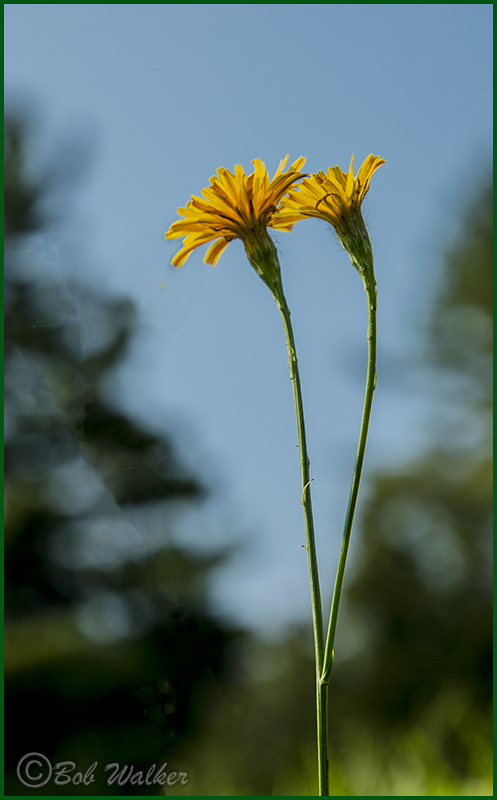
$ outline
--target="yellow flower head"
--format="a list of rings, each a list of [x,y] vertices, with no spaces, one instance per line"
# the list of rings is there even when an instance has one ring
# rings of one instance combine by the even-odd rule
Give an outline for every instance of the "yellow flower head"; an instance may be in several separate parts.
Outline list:
[[[285,173],[284,169],[289,155],[281,162],[271,182],[264,163],[259,159],[253,160],[254,172],[247,176],[240,165],[235,166],[235,174],[224,168],[217,169],[217,175],[210,178],[210,186],[202,190],[203,197],[192,196],[186,207],[178,209],[178,214],[184,218],[173,223],[165,235],[168,240],[185,236],[182,247],[170,262],[177,267],[182,266],[194,249],[205,243],[213,241],[205,256],[204,262],[214,265],[230,241],[236,238],[242,239],[250,259],[256,250],[260,249],[261,239],[268,238],[265,228],[270,227],[278,230],[291,231],[293,224],[282,219],[276,212],[277,205],[292,185],[304,176],[300,171],[306,159],[302,157],[296,160]]]
[[[370,154],[362,164],[355,177],[353,171],[353,155],[348,173],[343,173],[339,166],[330,167],[327,173],[320,171],[306,178],[300,185],[289,192],[288,196],[282,199],[278,214],[280,221],[290,224],[309,217],[315,217],[325,220],[333,225],[345,249],[349,254],[356,268],[365,259],[372,262],[371,246],[361,211],[362,202],[369,189],[370,181],[373,174],[386,160]]]
[[[291,191],[288,197],[282,200],[280,216],[283,221],[294,222],[309,217],[317,217],[325,220],[336,226],[340,226],[342,220],[354,210],[360,207],[365,196],[368,191],[371,178],[376,169],[387,161],[371,154],[366,158],[355,177],[353,173],[353,166],[354,156],[352,155],[349,173],[343,173],[339,166],[330,167],[327,174],[322,171],[316,173],[305,179],[299,187]]]

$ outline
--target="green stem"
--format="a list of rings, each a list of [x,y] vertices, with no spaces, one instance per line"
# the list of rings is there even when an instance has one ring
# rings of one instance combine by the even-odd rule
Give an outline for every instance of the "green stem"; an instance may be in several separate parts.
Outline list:
[[[317,686],[317,726],[318,748],[318,765],[319,787],[319,796],[329,797],[329,769],[328,746],[328,684],[323,684],[318,677]]]
[[[318,753],[319,796],[329,796],[328,779],[327,724],[327,687],[320,682],[324,655],[324,635],[322,607],[311,500],[309,469],[310,464],[307,451],[301,387],[293,333],[290,318],[290,313],[282,291],[273,288],[273,295],[282,314],[289,357],[290,372],[293,388],[297,422],[302,490],[302,501],[304,512],[306,539],[306,546],[310,583],[316,664],[317,741]]]
[[[322,685],[328,685],[333,665],[335,637],[342,589],[351,533],[359,489],[366,445],[374,392],[376,385],[376,312],[377,300],[376,283],[372,274],[362,274],[368,302],[368,364],[366,386],[360,434],[351,488],[345,521],[343,537],[332,602],[323,666],[320,681]]]

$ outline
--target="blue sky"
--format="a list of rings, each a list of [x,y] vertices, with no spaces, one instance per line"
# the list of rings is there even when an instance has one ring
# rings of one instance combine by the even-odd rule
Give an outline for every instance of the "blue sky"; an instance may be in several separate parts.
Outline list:
[[[139,329],[129,357],[112,388],[114,398],[155,429],[173,432],[180,456],[213,488],[207,507],[180,520],[177,535],[199,549],[224,540],[243,542],[238,556],[216,576],[213,594],[217,609],[262,630],[307,617],[310,610],[292,394],[281,321],[269,291],[246,261],[241,242],[230,243],[215,269],[203,264],[200,250],[177,272],[168,265],[180,243],[164,241],[163,234],[192,193],[198,194],[219,166],[251,168],[251,159],[261,157],[273,173],[282,157],[306,155],[309,172],[338,163],[345,170],[354,152],[357,167],[370,152],[389,161],[375,173],[364,208],[374,247],[379,296],[379,375],[366,462],[366,476],[378,468],[408,462],[427,445],[439,394],[432,375],[419,367],[424,325],[439,277],[440,249],[489,161],[491,142],[491,4],[6,4],[6,97],[22,97],[39,107],[46,150],[75,134],[93,143],[94,161],[75,201],[71,227],[61,233],[72,246],[72,257],[59,259],[63,276],[76,272],[106,290],[131,296],[138,306]],[[366,355],[366,300],[360,279],[325,224],[312,219],[276,236],[287,297],[295,328],[307,420],[318,547],[323,580],[330,594],[360,420]]]

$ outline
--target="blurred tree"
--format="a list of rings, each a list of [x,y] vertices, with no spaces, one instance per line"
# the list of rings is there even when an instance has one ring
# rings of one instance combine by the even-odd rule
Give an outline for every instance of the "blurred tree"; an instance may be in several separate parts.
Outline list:
[[[101,766],[92,785],[45,786],[45,794],[157,794],[161,786],[105,785],[104,764],[115,762],[146,770],[161,758],[180,771],[186,768],[175,759],[179,742],[198,726],[196,697],[211,690],[226,669],[228,646],[237,633],[221,626],[205,612],[207,571],[226,557],[226,552],[198,558],[171,544],[172,509],[201,500],[206,489],[180,465],[169,437],[152,434],[107,403],[103,383],[122,359],[133,330],[133,305],[127,300],[105,297],[75,280],[64,280],[50,262],[57,245],[44,209],[54,181],[28,173],[27,120],[12,115],[6,118],[5,153],[6,309],[5,313],[6,637],[7,795],[39,794],[21,785],[15,774],[16,763],[26,752],[41,752],[53,762],[74,761],[83,772],[96,760]]]

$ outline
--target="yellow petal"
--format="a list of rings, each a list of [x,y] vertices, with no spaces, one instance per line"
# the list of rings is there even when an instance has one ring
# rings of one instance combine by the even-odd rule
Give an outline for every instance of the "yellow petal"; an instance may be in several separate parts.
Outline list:
[[[289,157],[288,153],[283,160],[281,160],[277,170],[276,170],[275,174],[273,178],[273,181],[281,174],[284,168],[285,167]]]
[[[207,251],[204,259],[204,263],[207,263],[213,266],[215,266],[220,256],[231,240],[222,238],[212,244]]]
[[[213,242],[206,255],[207,263],[216,263],[229,241],[235,238],[252,239],[257,228],[275,227],[280,230],[290,230],[293,224],[289,219],[279,219],[276,207],[281,199],[295,183],[304,177],[299,170],[305,163],[305,157],[299,157],[285,173],[288,155],[280,163],[271,182],[265,164],[261,159],[254,159],[254,171],[247,177],[241,165],[236,165],[233,173],[223,167],[218,168],[216,175],[210,178],[210,185],[202,191],[202,197],[192,196],[189,202],[177,211],[182,218],[172,224],[166,234],[167,239],[183,237],[183,246],[171,262],[180,267],[195,248],[206,242]]]

